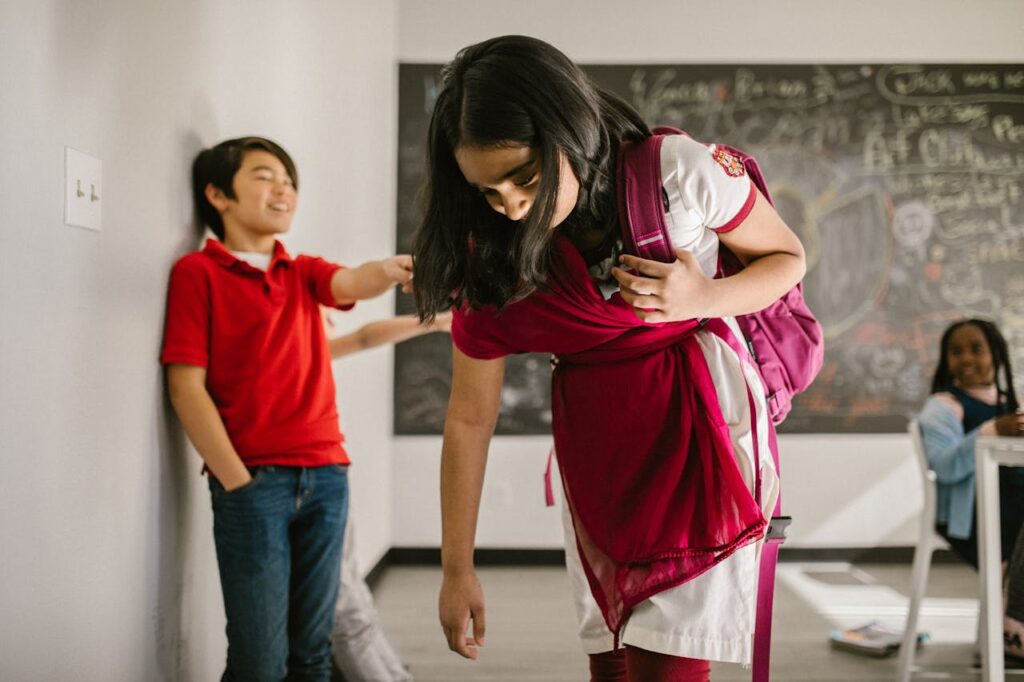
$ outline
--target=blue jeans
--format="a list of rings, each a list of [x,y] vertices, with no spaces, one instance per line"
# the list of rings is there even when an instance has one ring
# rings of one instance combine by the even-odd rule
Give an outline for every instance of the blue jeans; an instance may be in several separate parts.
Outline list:
[[[271,466],[253,468],[253,481],[228,493],[214,477],[209,478],[214,519],[214,535],[227,623],[228,655],[223,680],[253,682],[291,680],[328,681],[330,677],[330,638],[334,607],[338,592],[340,564],[348,501],[347,467],[330,465],[310,468]]]

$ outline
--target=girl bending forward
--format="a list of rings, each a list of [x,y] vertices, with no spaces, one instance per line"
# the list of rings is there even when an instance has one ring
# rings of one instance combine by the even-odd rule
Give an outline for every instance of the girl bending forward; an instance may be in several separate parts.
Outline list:
[[[505,36],[467,47],[447,66],[430,125],[427,212],[416,239],[414,284],[420,315],[428,319],[454,303],[452,392],[445,426],[441,476],[443,580],[439,615],[451,650],[475,659],[485,631],[484,597],[471,560],[487,451],[498,413],[505,355],[541,351],[553,354],[553,432],[566,500],[566,547],[582,642],[595,680],[703,680],[709,677],[709,660],[748,662],[751,656],[758,551],[777,492],[777,478],[769,455],[764,393],[754,367],[699,323],[706,318],[725,318],[761,309],[797,284],[805,270],[802,245],[744,173],[710,147],[680,135],[665,139],[661,161],[667,220],[678,260],[668,265],[623,254],[616,208],[615,164],[619,143],[648,138],[650,129],[627,103],[597,87],[582,70],[552,46],[529,37]],[[713,280],[720,241],[748,264],[735,276]]]

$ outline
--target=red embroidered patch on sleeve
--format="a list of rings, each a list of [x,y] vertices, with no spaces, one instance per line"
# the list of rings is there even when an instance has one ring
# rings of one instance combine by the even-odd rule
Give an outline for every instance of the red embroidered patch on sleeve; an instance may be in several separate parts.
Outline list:
[[[729,176],[738,177],[745,175],[745,168],[743,164],[737,156],[726,150],[717,146],[713,152],[713,158],[725,171]]]

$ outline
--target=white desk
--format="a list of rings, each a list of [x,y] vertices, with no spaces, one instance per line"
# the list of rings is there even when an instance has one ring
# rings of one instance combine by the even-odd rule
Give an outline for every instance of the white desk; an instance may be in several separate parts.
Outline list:
[[[976,471],[979,571],[982,602],[979,617],[986,619],[981,629],[982,665],[982,680],[1003,682],[1004,676],[1002,622],[1002,595],[1000,535],[1000,515],[998,469],[999,465],[1024,466],[1024,438],[1010,437],[979,437],[976,448]]]

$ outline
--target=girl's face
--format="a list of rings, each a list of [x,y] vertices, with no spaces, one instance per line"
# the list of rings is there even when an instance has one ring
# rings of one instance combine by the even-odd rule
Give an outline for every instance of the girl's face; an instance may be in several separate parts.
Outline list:
[[[455,158],[467,182],[483,195],[492,209],[517,222],[523,220],[533,206],[540,182],[541,157],[538,147],[520,146],[460,146],[455,151]],[[557,227],[570,215],[575,207],[579,192],[579,182],[565,156],[559,154],[559,183],[551,228]]]
[[[954,331],[950,337],[947,349],[947,363],[956,384],[962,388],[966,388],[990,385],[995,381],[991,350],[983,331],[973,324],[965,324]]]

